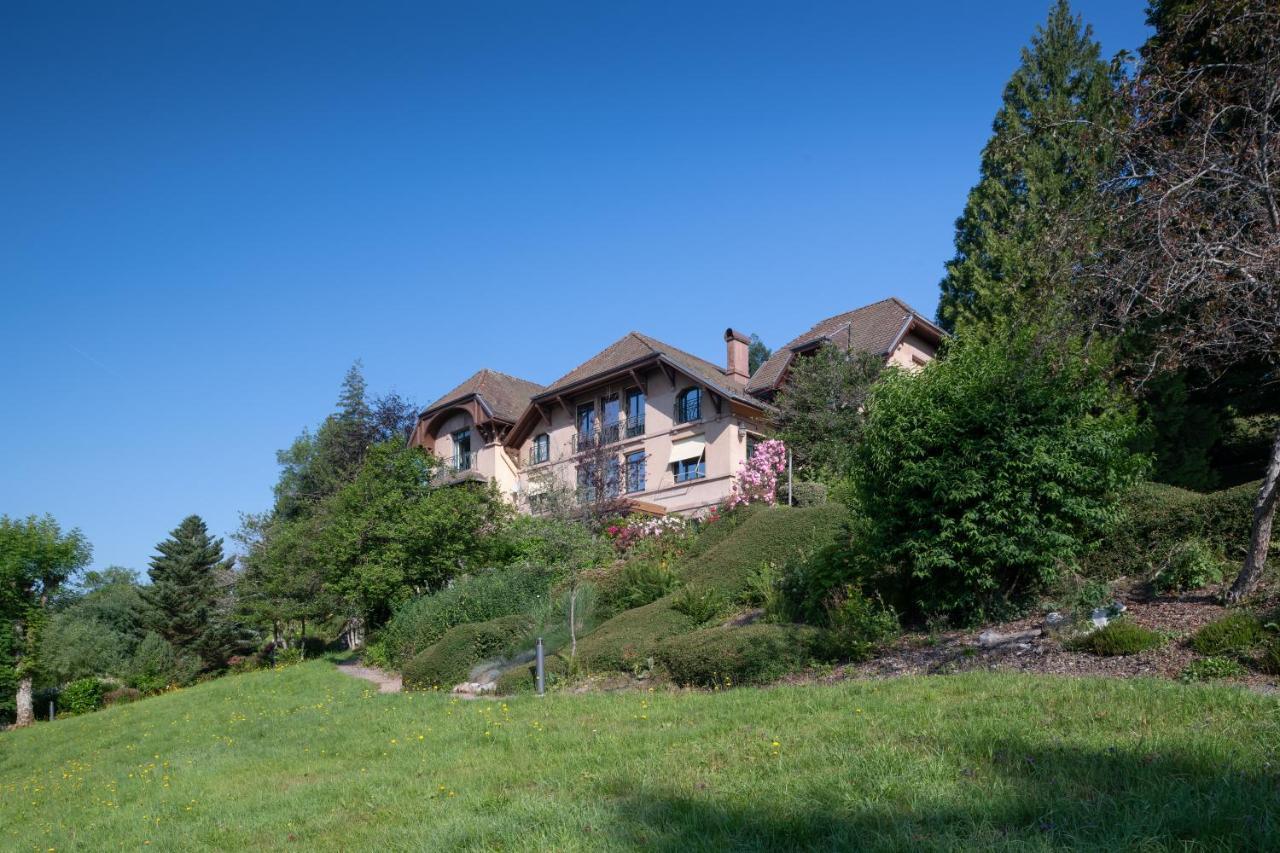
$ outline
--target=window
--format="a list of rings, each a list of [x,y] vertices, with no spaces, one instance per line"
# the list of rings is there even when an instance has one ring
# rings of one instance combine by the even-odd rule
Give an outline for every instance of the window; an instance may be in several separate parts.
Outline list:
[[[695,387],[684,390],[677,396],[673,421],[677,424],[700,420],[700,411],[701,389]]]
[[[577,409],[577,433],[575,440],[577,450],[589,448],[594,444],[596,431],[596,409],[594,403],[580,404]]]
[[[619,438],[619,430],[621,413],[619,399],[617,393],[601,399],[601,442],[606,443],[616,442]]]
[[[452,433],[453,448],[452,467],[456,470],[467,470],[471,468],[471,451],[470,432],[469,427]]]
[[[535,436],[530,454],[530,464],[537,464],[545,462],[549,460],[549,435],[545,433]]]
[[[637,389],[626,392],[626,425],[625,432],[627,438],[643,435],[645,430],[645,395],[643,391]]]
[[[705,474],[705,455],[672,463],[673,472],[677,483],[704,478]]]
[[[754,436],[748,435],[746,439],[746,455],[748,459],[753,458],[760,440]]]
[[[617,456],[613,456],[608,459],[605,466],[605,473],[603,486],[605,497],[610,499],[615,498],[620,494],[622,485],[621,480],[622,475],[620,462]]]
[[[596,478],[593,464],[585,464],[579,466],[577,474],[578,484],[578,500],[583,503],[593,503],[596,499]]]
[[[641,492],[645,490],[646,468],[645,463],[646,455],[643,450],[626,454],[626,468],[625,472],[626,480],[626,489],[627,493]]]

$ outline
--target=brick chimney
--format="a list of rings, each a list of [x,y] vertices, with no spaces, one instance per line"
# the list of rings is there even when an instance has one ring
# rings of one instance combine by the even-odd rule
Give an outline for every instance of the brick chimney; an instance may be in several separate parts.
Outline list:
[[[724,334],[727,351],[727,363],[726,372],[729,377],[745,384],[749,376],[749,337],[729,327]]]

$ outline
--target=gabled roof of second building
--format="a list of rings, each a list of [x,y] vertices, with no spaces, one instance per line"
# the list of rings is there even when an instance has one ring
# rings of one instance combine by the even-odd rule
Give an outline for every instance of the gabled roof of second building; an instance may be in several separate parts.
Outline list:
[[[479,397],[495,419],[510,422],[516,421],[529,404],[531,398],[544,389],[539,384],[486,368],[477,372],[424,409],[422,415],[432,413],[473,395]]]
[[[545,397],[570,388],[598,376],[604,376],[629,365],[657,357],[663,358],[682,371],[705,383],[724,396],[759,407],[761,402],[747,394],[739,384],[732,381],[723,369],[713,363],[646,335],[632,331],[552,383],[533,397]]]
[[[887,356],[910,324],[914,323],[940,338],[943,332],[923,315],[895,296],[825,319],[815,324],[807,331],[776,350],[773,354],[750,378],[745,388],[753,394],[768,393],[777,387],[796,352],[825,341],[831,341],[845,349]]]

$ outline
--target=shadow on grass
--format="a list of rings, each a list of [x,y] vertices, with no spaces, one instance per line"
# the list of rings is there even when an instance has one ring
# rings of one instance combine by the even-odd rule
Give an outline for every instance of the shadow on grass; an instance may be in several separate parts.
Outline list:
[[[797,791],[792,785],[752,802],[720,799],[711,780],[703,790],[676,792],[617,791],[617,818],[607,832],[614,845],[668,851],[716,850],[822,850],[1047,849],[1051,848],[1280,850],[1280,779],[1274,770],[1248,771],[1186,754],[1112,750],[1096,751],[1007,740],[948,751],[956,772],[950,780],[931,770],[926,778],[884,778],[864,784],[851,775],[844,786],[813,784]]]

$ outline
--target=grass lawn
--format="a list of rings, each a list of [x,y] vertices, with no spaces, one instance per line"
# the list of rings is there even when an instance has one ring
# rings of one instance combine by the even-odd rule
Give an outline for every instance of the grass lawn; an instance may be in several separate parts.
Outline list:
[[[435,694],[380,695],[318,661],[280,671],[230,677],[162,697],[0,736],[0,847],[6,850],[267,848],[298,849],[628,849],[691,850],[816,848],[907,849],[1181,848],[1197,840],[1207,848],[1276,849],[1280,846],[1280,702],[1239,690],[1151,681],[1080,680],[980,674],[705,694],[623,693],[466,702]]]

